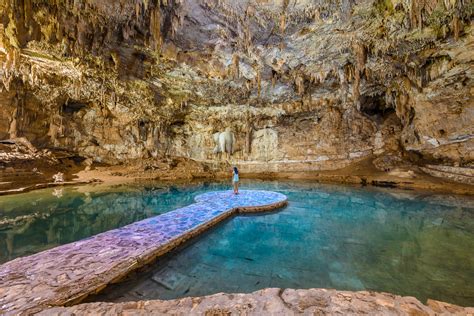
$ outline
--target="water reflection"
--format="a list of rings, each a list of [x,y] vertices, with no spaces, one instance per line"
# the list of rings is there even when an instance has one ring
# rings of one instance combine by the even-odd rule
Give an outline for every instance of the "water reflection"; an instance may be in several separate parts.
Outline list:
[[[56,188],[58,189],[53,189],[52,195],[58,198],[61,198],[63,195],[63,188]]]
[[[193,203],[194,193],[206,189],[204,185],[176,186],[149,184],[146,185],[120,186],[97,192],[92,187],[88,190],[83,187],[73,188],[57,188],[36,191],[24,194],[0,197],[0,263],[8,261],[17,257],[31,254],[63,244],[78,240],[115,228],[119,227]]]
[[[347,187],[318,185],[305,183],[263,183],[247,185],[277,190],[288,195],[290,205],[280,212],[258,216],[240,216],[228,221],[188,246],[160,260],[148,272],[135,276],[131,280],[110,289],[96,300],[124,301],[142,299],[168,299],[187,296],[199,296],[222,292],[250,292],[267,287],[298,288],[324,287],[345,290],[374,290],[414,296],[422,300],[433,298],[463,305],[474,305],[474,254],[474,202],[472,198],[456,196],[440,196],[391,190],[358,189]]]
[[[267,287],[300,288],[321,287],[345,290],[374,290],[414,296],[422,300],[431,298],[463,305],[474,305],[474,203],[472,198],[453,195],[438,195],[389,189],[361,188],[300,182],[278,182],[244,181],[242,189],[267,189],[282,192],[288,196],[290,205],[281,211],[258,216],[239,216],[225,222],[180,250],[160,259],[152,269],[110,289],[96,300],[120,301],[155,298],[166,299],[188,296],[198,296],[222,292],[249,292]],[[152,183],[103,189],[92,187],[63,188],[60,194],[52,188],[19,195],[0,197],[0,263],[86,237],[193,203],[194,196],[206,191],[228,188],[228,183],[173,185]]]

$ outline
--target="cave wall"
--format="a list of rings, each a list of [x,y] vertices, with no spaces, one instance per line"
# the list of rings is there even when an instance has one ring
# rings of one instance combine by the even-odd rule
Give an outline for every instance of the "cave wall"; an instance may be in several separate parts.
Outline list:
[[[458,0],[444,1],[393,0],[295,1],[140,0],[74,1],[9,0],[0,3],[0,115],[0,138],[26,137],[39,148],[62,148],[99,161],[117,163],[139,158],[181,156],[203,161],[222,161],[230,158],[213,154],[213,134],[229,127],[237,137],[236,151],[231,158],[250,171],[336,169],[367,156],[395,153],[450,165],[472,166],[474,158],[473,46],[472,3]]]

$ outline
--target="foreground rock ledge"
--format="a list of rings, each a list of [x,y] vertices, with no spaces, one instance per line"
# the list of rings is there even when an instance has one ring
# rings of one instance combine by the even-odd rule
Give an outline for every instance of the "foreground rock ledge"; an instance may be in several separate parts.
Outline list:
[[[347,315],[351,314],[394,315],[474,315],[474,307],[466,308],[429,299],[426,306],[413,297],[403,297],[390,294],[363,291],[357,292],[317,289],[300,290],[288,289],[268,288],[248,294],[227,294],[221,293],[204,297],[186,298],[165,301],[159,300],[118,303],[92,303],[82,304],[70,307],[58,307],[43,311],[40,315],[148,315],[152,314],[191,315],[282,315],[304,314],[315,315],[327,314],[331,315],[336,314]]]

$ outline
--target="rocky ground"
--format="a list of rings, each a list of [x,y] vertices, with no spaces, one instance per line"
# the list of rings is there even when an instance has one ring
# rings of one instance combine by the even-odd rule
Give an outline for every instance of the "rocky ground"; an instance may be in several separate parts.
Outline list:
[[[225,294],[221,293],[204,297],[179,299],[166,301],[157,300],[120,303],[94,303],[82,304],[70,307],[53,308],[40,313],[40,315],[156,315],[164,314],[177,315],[292,315],[300,314],[309,315],[470,315],[474,314],[474,308],[465,308],[428,299],[427,305],[423,304],[413,297],[402,297],[386,293],[364,292],[354,292],[319,289],[299,290],[270,288],[247,294]]]
[[[89,167],[70,161],[70,167],[55,164],[49,165],[39,161],[17,164],[13,167],[8,167],[0,170],[0,195],[19,193],[41,188],[55,186],[98,182],[106,184],[128,183],[151,180],[188,182],[200,179],[215,180],[230,180],[231,172],[231,165],[227,164],[221,165],[217,168],[213,165],[205,164],[182,158],[139,161],[125,165],[118,165],[112,166],[104,165]],[[395,188],[425,190],[440,192],[462,194],[474,194],[474,186],[451,178],[458,177],[471,181],[472,176],[434,169],[429,171],[441,173],[433,176],[416,167],[404,168],[397,168],[392,171],[387,172],[377,169],[373,164],[373,158],[370,157],[341,169],[333,170],[309,171],[253,172],[241,173],[242,179],[276,180],[295,179],[331,183],[338,183],[364,186],[369,185]],[[53,175],[60,171],[65,174],[65,182],[54,183]]]
[[[401,188],[411,190],[415,189],[460,194],[474,194],[474,186],[450,180],[445,177],[434,177],[412,166],[408,168],[397,168],[392,171],[387,172],[379,170],[373,165],[373,158],[368,158],[341,169],[335,170],[309,171],[255,172],[241,173],[241,179],[280,180],[293,179],[332,183],[339,183],[364,186],[369,185],[384,187]],[[231,178],[230,164],[213,170],[211,166],[203,166],[196,162],[182,161],[174,168],[169,168],[168,164],[162,162],[162,168],[152,168],[135,165],[131,166],[120,166],[100,167],[87,171],[81,171],[75,175],[78,181],[84,182],[97,181],[108,183],[122,183],[147,180],[188,181],[199,179],[220,180]]]

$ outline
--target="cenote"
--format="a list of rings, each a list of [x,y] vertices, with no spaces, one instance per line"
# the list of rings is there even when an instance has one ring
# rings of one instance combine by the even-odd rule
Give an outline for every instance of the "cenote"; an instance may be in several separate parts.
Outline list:
[[[221,292],[246,293],[268,287],[291,288],[334,288],[340,290],[371,290],[413,296],[423,301],[429,298],[467,306],[474,304],[474,202],[472,197],[449,195],[436,195],[427,193],[389,189],[328,185],[306,182],[275,182],[243,181],[243,187],[247,189],[264,189],[280,192],[288,196],[289,205],[279,211],[257,215],[236,216],[225,221],[117,284],[110,286],[102,293],[89,299],[93,301],[125,301],[151,299],[170,299],[191,296],[201,296]],[[190,204],[198,193],[228,188],[226,183],[175,185],[149,183],[137,185],[119,186],[102,190],[84,187],[44,190],[18,195],[1,197],[0,260],[3,262],[86,237]]]

